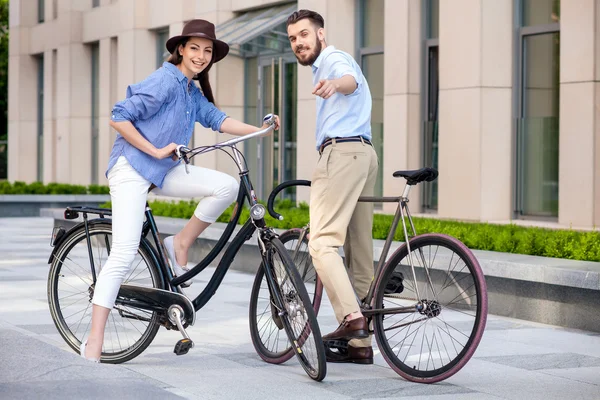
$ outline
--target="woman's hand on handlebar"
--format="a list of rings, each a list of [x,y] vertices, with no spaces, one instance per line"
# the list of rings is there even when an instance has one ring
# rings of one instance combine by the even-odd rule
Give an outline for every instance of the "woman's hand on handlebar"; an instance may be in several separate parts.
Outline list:
[[[172,157],[176,161],[178,156],[174,155],[175,151],[176,150],[178,145],[175,143],[170,143],[170,144],[162,148],[156,150],[154,154],[154,157],[158,159],[163,159],[168,157]]]
[[[274,126],[274,130],[278,130],[280,125],[280,120],[278,115],[273,115],[273,116],[275,119]],[[271,125],[265,122],[260,129],[262,130],[267,128]]]

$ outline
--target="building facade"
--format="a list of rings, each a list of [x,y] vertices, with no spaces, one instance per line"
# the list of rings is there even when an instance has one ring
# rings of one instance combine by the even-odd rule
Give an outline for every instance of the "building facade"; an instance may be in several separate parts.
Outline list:
[[[233,117],[258,125],[261,116],[272,111],[282,115],[282,130],[273,136],[244,143],[244,152],[260,197],[265,199],[275,182],[290,179],[309,179],[316,160],[314,129],[316,115],[310,68],[298,65],[287,41],[285,20],[292,11],[307,7],[324,15],[327,42],[353,55],[362,67],[373,96],[372,129],[375,147],[380,157],[380,174],[377,185],[378,194],[399,195],[404,183],[391,175],[396,170],[433,166],[441,171],[438,180],[412,191],[412,211],[435,213],[442,218],[482,221],[547,220],[565,227],[594,227],[600,224],[600,142],[596,139],[598,130],[600,61],[600,0],[304,0],[292,1],[242,0],[10,0],[9,125],[8,180],[106,184],[105,170],[115,133],[107,126],[112,105],[125,96],[126,86],[145,78],[165,60],[165,42],[169,37],[180,33],[185,21],[200,17],[215,22],[218,37],[231,45],[231,54],[211,69],[211,82],[218,106]],[[214,151],[194,160],[198,164],[234,174],[238,172],[228,156]],[[223,140],[225,136],[197,126],[192,145],[210,144]],[[287,195],[307,201],[308,192],[302,190]]]

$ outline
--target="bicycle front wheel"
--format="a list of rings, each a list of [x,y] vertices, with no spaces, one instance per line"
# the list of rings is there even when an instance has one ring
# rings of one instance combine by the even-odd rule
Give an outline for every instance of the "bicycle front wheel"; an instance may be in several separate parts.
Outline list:
[[[395,371],[407,380],[423,383],[434,383],[448,378],[460,370],[473,355],[481,339],[487,319],[487,292],[485,279],[478,262],[470,250],[457,239],[442,234],[425,234],[409,240],[410,250],[404,244],[384,266],[376,281],[374,308],[383,311],[373,317],[376,340],[384,358]],[[393,313],[395,307],[399,312]]]
[[[258,354],[264,361],[275,364],[284,363],[294,356],[295,352],[288,341],[280,318],[273,301],[264,271],[265,266],[261,265],[256,274],[251,294],[249,312],[250,331],[253,344]],[[302,229],[293,228],[283,233],[278,237],[291,257],[296,268],[312,301],[314,311],[317,316],[320,307],[323,290],[322,284],[318,277],[309,253],[307,233]]]
[[[51,315],[60,334],[66,342],[74,351],[79,352],[80,344],[87,336],[91,327],[92,301],[94,290],[90,258],[92,258],[97,277],[107,260],[112,244],[112,225],[108,222],[95,223],[91,221],[89,225],[90,247],[89,250],[84,226],[72,232],[61,244],[52,261],[48,281],[48,298]],[[159,328],[159,316],[157,312],[152,312],[122,305],[116,304],[109,314],[105,330],[104,342],[100,361],[104,363],[121,363],[131,360],[145,350],[153,340]],[[160,288],[164,288],[160,275],[150,251],[141,245],[123,284]]]
[[[293,350],[302,367],[311,378],[319,382],[326,376],[326,362],[324,346],[312,303],[309,297],[303,282],[290,256],[279,239],[275,238],[268,245],[264,267],[268,268],[273,279],[271,290],[279,294],[273,296],[273,302]]]

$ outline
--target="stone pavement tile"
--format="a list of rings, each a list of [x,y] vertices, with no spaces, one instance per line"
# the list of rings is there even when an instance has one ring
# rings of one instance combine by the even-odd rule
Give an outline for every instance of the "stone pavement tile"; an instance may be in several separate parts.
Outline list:
[[[13,399],[23,400],[30,399],[35,400],[42,399],[46,400],[83,399],[96,399],[100,400],[113,399],[154,399],[158,400],[169,399],[181,399],[182,397],[168,391],[156,388],[140,382],[133,382],[129,379],[98,380],[94,378],[86,380],[64,380],[42,381],[9,383],[0,385],[0,398],[8,400]]]
[[[128,366],[132,369],[158,380],[165,382],[176,382],[176,386],[192,394],[191,398],[206,399],[232,399],[237,398],[246,400],[293,399],[309,399],[313,400],[324,399],[346,399],[350,397],[325,390],[321,383],[314,382],[302,371],[297,372],[304,374],[303,383],[278,374],[279,369],[290,367],[282,366],[267,369],[261,368],[256,369],[236,368],[221,370],[207,370],[200,366],[196,368],[182,369],[163,368],[159,369],[152,366]]]
[[[136,366],[163,365],[167,365],[174,370],[187,369],[197,369],[201,366],[201,371],[212,370],[218,370],[240,368],[241,364],[227,357],[218,356],[197,351],[194,351],[182,356],[176,356],[170,347],[169,352],[154,353],[143,356],[143,363],[139,357],[140,363],[134,359],[126,364],[134,369]]]
[[[562,400],[566,399],[589,400],[598,400],[599,394],[598,386],[546,374],[545,371],[530,371],[475,359],[471,359],[466,367],[445,382],[475,391],[497,396],[504,399],[519,400],[523,399],[532,400]]]
[[[169,386],[119,366],[96,364],[82,359],[76,354],[67,352],[15,330],[0,328],[0,397],[4,399],[26,399],[115,398],[121,396],[125,398],[179,398],[165,390]]]
[[[551,351],[547,347],[537,346],[511,341],[504,340],[500,341],[491,338],[484,333],[483,337],[473,357],[476,358],[500,356],[520,355],[539,354],[546,354]]]
[[[35,324],[16,325],[17,327],[28,331],[37,334],[54,334],[58,331],[57,330],[56,326],[52,323],[47,323],[49,324]]]
[[[385,361],[383,366],[375,364],[371,365],[332,363],[327,363],[327,374],[326,381],[329,382],[356,380],[371,378],[399,380],[404,380],[389,367]]]
[[[600,358],[571,353],[551,353],[549,354],[537,354],[517,355],[494,357],[479,357],[480,360],[486,361],[528,370],[562,369],[588,367],[600,367]]]
[[[538,329],[521,329],[501,331],[495,331],[485,332],[483,337],[501,343],[505,341],[521,343],[529,346],[533,346],[547,349],[546,353],[553,353],[558,347],[563,352],[570,352],[574,353],[585,354],[596,357],[600,357],[600,336],[594,335],[585,335],[583,331],[568,329],[546,325],[543,333]]]
[[[468,392],[470,393],[452,394],[444,394],[440,395],[432,394],[431,395],[405,396],[392,397],[368,398],[371,400],[389,400],[393,399],[412,400],[497,400],[502,398],[500,397],[484,393],[476,392]]]
[[[582,367],[580,368],[575,368],[555,369],[557,370],[549,369],[543,371],[543,372],[550,375],[561,377],[575,381],[587,383],[598,386],[598,398],[600,398],[600,367]]]
[[[401,398],[418,395],[427,396],[435,394],[451,394],[455,396],[473,392],[472,390],[444,382],[431,385],[422,384],[411,382],[401,379],[366,378],[367,379],[360,379],[337,381],[332,382],[328,380],[321,383],[326,390],[345,395],[354,399],[379,398],[392,398],[396,397]]]

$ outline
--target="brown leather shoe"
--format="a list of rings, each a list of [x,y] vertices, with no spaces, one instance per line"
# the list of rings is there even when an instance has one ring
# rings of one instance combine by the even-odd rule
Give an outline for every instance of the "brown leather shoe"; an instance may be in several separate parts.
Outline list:
[[[347,348],[329,347],[325,345],[326,358],[327,362],[338,363],[373,364],[373,350],[371,346],[365,347],[355,347],[348,345]]]
[[[322,338],[325,342],[327,340],[346,339],[358,339],[367,338],[369,335],[367,321],[365,317],[361,317],[350,321],[344,319],[337,329],[333,332],[323,336]]]

